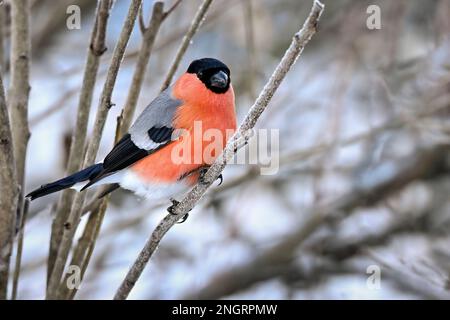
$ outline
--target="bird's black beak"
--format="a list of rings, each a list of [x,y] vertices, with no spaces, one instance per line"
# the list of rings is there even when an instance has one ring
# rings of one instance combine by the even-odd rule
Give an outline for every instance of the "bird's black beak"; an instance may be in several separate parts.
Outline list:
[[[210,78],[211,84],[211,86],[219,88],[226,88],[228,84],[228,76],[225,72],[221,71],[220,71],[216,73]]]

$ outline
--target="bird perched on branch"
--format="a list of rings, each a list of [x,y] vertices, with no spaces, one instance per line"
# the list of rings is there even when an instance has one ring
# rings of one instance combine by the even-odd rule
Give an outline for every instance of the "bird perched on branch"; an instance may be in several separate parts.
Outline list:
[[[186,191],[200,180],[205,170],[223,150],[227,141],[236,129],[235,99],[230,77],[230,69],[218,59],[204,58],[192,62],[186,72],[171,86],[159,94],[138,117],[128,131],[113,148],[102,163],[95,164],[54,182],[43,185],[27,195],[31,200],[68,188],[84,189],[102,184],[112,184],[102,196],[120,187],[127,189],[147,198],[169,199]]]

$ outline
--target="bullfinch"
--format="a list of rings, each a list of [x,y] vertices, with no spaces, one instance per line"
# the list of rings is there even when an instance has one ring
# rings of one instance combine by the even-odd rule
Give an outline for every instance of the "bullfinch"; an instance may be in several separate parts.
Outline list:
[[[133,191],[138,195],[148,198],[171,199],[187,191],[202,178],[202,173],[224,149],[227,141],[236,129],[235,98],[231,82],[229,68],[221,61],[211,58],[203,58],[192,62],[185,73],[173,84],[156,97],[137,118],[128,131],[117,143],[101,163],[95,164],[54,182],[43,185],[27,195],[31,200],[68,188],[78,188],[82,190],[102,184],[110,184],[103,195],[120,187]]]

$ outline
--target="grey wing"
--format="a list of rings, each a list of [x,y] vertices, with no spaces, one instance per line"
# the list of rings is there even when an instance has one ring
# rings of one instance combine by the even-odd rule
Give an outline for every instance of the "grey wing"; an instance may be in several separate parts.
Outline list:
[[[134,144],[138,147],[145,150],[151,150],[156,149],[169,140],[173,130],[172,125],[176,110],[182,103],[182,101],[174,98],[171,96],[172,87],[169,87],[150,103],[136,120],[129,130],[129,133]]]
[[[174,129],[172,126],[173,119],[177,108],[183,102],[171,97],[171,88],[168,88],[150,103],[130,128],[128,133],[124,135],[105,158],[102,164],[102,170],[85,185],[82,190],[87,188],[104,178],[116,172],[129,166],[171,142]]]

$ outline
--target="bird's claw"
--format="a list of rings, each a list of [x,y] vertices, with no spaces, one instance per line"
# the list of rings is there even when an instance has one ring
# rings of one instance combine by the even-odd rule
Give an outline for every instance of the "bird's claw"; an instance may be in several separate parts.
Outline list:
[[[184,223],[188,218],[189,217],[189,213],[187,213],[176,223],[180,224]]]
[[[208,167],[204,167],[199,170],[199,181],[200,183],[206,185],[204,184],[208,184],[208,183],[205,178],[205,176],[209,168]]]
[[[205,179],[206,172],[208,171],[209,167],[204,167],[200,169],[199,182],[202,184],[206,184],[210,183]],[[217,180],[221,180],[220,181],[218,185],[219,187],[222,184],[223,180],[223,176],[224,175],[220,174],[217,179]]]
[[[175,207],[180,203],[180,202],[172,198],[170,200],[172,203],[173,204],[169,207],[167,209],[168,212],[173,215],[178,215],[178,214],[174,212]],[[189,216],[189,213],[187,213],[176,223],[180,224],[185,222]]]
[[[217,180],[220,180],[218,186],[220,186],[223,182],[223,177],[222,173],[218,176]]]
[[[175,207],[179,204],[179,201],[176,200],[171,198],[170,200],[172,203],[173,204],[169,207],[167,209],[168,212],[173,215],[177,215],[174,211]]]

